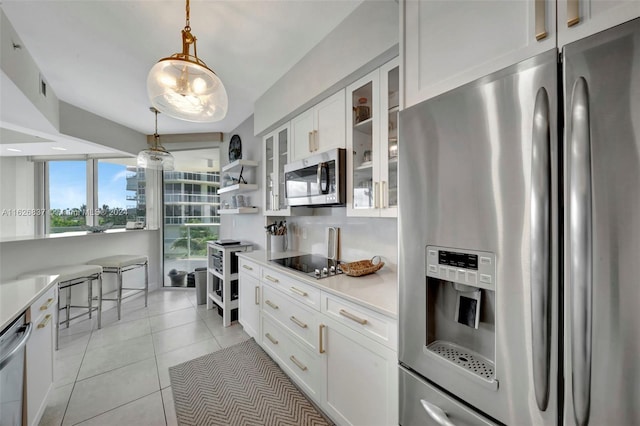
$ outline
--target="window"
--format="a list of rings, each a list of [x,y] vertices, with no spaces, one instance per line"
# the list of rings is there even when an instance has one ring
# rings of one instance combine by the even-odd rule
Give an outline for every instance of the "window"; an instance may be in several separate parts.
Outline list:
[[[127,221],[145,221],[146,210],[144,170],[138,171],[137,167],[124,164],[122,160],[98,160],[98,196],[95,210],[99,225],[111,224],[113,228],[124,228]]]
[[[87,225],[110,225],[114,228],[124,228],[128,221],[146,222],[146,175],[144,169],[137,169],[134,159],[82,160],[63,161],[53,160],[47,161],[48,175],[48,210],[50,214],[46,232],[53,233],[84,230]]]
[[[48,183],[49,203],[48,210],[50,214],[48,233],[56,233],[82,230],[87,223],[86,219],[87,207],[87,161],[49,161],[49,167]]]

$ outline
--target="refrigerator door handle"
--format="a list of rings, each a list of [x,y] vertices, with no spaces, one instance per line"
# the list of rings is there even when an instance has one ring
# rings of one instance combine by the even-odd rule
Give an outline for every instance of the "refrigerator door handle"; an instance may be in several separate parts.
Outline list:
[[[423,399],[420,400],[423,407],[430,417],[441,426],[456,426],[449,419],[446,413],[442,409],[435,405]]]
[[[530,234],[530,247],[531,251],[530,272],[532,350],[533,356],[533,378],[536,401],[539,409],[543,412],[547,409],[549,394],[551,327],[551,304],[550,255],[551,177],[550,145],[551,141],[549,97],[545,88],[540,88],[536,96],[533,119],[531,173]]]
[[[571,358],[572,391],[574,414],[577,425],[583,425],[588,422],[590,407],[590,393],[592,346],[592,186],[590,126],[588,85],[584,77],[579,77],[573,87],[570,116],[571,130],[569,151],[569,210],[570,214],[569,231],[570,274]]]

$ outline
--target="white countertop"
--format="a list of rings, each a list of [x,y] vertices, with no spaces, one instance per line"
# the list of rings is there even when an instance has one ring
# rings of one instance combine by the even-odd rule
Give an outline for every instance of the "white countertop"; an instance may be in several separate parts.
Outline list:
[[[58,275],[43,275],[34,277],[6,282],[0,284],[0,330],[2,330],[18,317],[41,296],[54,285],[58,282]]]
[[[359,277],[350,277],[345,274],[319,279],[314,279],[303,273],[290,269],[269,261],[271,259],[289,257],[309,253],[302,253],[293,251],[274,253],[267,251],[262,250],[237,254],[237,256],[256,262],[323,290],[354,302],[387,316],[397,319],[398,313],[398,281],[396,272],[384,267],[375,273]]]
[[[29,235],[9,237],[0,237],[0,243],[17,242],[21,241],[42,240],[50,239],[69,238],[76,237],[97,236],[114,235],[132,233],[136,233],[148,231],[157,231],[155,230],[142,229],[136,230],[130,230],[122,228],[117,228],[113,229],[108,229],[103,232],[75,231],[40,235]]]

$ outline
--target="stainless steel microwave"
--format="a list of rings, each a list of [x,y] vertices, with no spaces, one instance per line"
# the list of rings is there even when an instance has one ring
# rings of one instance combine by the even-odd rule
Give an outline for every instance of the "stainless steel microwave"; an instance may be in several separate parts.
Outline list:
[[[285,195],[288,206],[329,206],[344,205],[346,201],[346,149],[338,148],[322,153],[313,155],[304,159],[285,165]]]

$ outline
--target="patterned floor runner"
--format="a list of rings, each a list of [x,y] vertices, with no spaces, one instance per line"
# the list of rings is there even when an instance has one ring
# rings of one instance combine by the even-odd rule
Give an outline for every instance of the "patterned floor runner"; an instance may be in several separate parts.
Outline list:
[[[228,425],[232,426],[267,425],[323,426],[331,424],[291,381],[272,359],[257,345],[253,338],[241,343],[172,367],[169,371],[177,418],[179,425]]]

